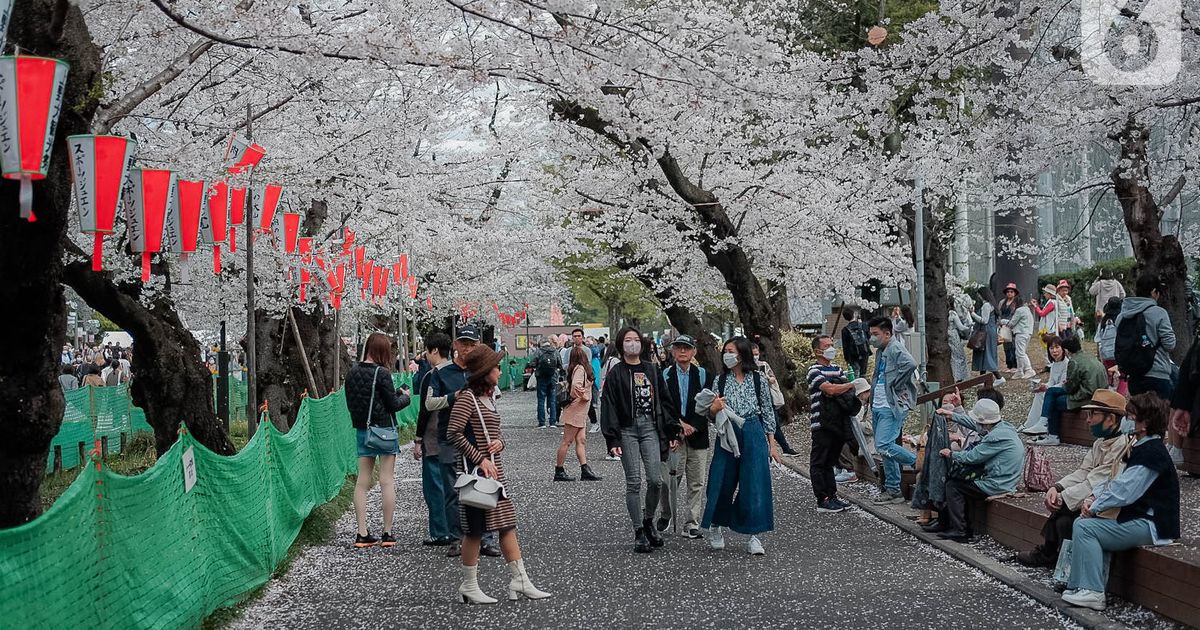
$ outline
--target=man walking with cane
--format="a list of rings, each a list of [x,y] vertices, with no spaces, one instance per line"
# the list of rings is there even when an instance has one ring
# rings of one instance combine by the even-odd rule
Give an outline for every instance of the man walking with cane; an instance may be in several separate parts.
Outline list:
[[[687,479],[683,533],[688,539],[702,538],[699,527],[707,474],[709,442],[709,420],[695,410],[695,397],[702,389],[711,388],[712,383],[705,369],[692,363],[696,350],[696,340],[688,335],[680,335],[671,344],[674,362],[662,371],[663,407],[666,413],[674,417],[682,426],[683,440],[671,454],[667,463],[669,475],[668,484],[669,505],[661,505],[655,526],[660,531],[665,531],[668,525],[676,521],[678,488],[683,476]],[[674,532],[680,529],[676,522]]]

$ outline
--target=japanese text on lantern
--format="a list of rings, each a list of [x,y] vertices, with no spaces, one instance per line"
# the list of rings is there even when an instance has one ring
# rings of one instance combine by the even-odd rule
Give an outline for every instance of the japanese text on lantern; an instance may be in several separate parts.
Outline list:
[[[73,146],[74,151],[71,157],[73,171],[76,181],[81,182],[85,181],[90,171],[88,161],[88,155],[81,142]],[[91,201],[91,186],[85,185],[76,186],[77,205],[82,223],[86,224],[86,220],[90,218],[94,205]]]

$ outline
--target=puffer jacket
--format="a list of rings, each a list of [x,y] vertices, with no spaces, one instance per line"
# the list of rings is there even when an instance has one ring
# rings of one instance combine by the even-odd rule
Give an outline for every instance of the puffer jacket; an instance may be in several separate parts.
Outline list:
[[[1124,460],[1133,444],[1133,437],[1124,434],[1113,438],[1096,440],[1077,469],[1064,477],[1055,484],[1062,497],[1063,504],[1072,511],[1078,510],[1084,499],[1091,495],[1094,487],[1099,483],[1110,481],[1125,468]]]
[[[392,426],[396,423],[394,413],[407,407],[411,401],[410,397],[397,391],[393,386],[391,373],[387,368],[367,362],[361,362],[353,365],[346,378],[345,387],[346,402],[355,429],[366,429],[369,415],[371,426]],[[374,392],[374,408],[371,410],[372,392]]]

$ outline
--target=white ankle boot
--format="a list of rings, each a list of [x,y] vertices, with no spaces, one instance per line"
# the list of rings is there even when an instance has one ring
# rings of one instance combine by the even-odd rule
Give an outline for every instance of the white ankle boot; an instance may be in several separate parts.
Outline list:
[[[532,600],[548,598],[551,594],[537,589],[532,583],[526,572],[523,559],[507,563],[511,576],[508,592],[509,600],[517,600],[521,595]]]
[[[459,588],[460,599],[462,603],[473,604],[495,604],[498,600],[490,597],[481,591],[477,580],[478,566],[469,566],[463,565],[463,581]]]

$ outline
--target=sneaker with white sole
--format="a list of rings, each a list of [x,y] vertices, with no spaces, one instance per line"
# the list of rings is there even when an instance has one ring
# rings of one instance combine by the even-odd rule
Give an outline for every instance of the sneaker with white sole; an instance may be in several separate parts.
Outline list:
[[[878,505],[884,505],[899,504],[905,501],[904,497],[900,494],[889,491],[884,491],[877,496],[873,501],[873,504]]]
[[[723,550],[725,547],[725,543],[722,531],[720,527],[712,527],[706,537],[710,547],[714,550]]]
[[[1043,417],[1032,423],[1027,424],[1019,429],[1020,433],[1032,435],[1038,435],[1047,433],[1048,427],[1048,422],[1046,418]]]
[[[994,379],[993,383],[993,387],[998,387],[1003,385],[1006,383],[1006,379],[1003,377],[998,378]]]
[[[600,426],[597,422],[597,424],[593,424],[590,428],[588,432],[591,433],[598,433],[600,430]]]
[[[824,513],[837,513],[845,510],[847,508],[842,503],[835,498],[827,498],[820,502],[816,508],[817,512]]]
[[[1167,450],[1174,466],[1178,468],[1183,466],[1185,463],[1182,449],[1173,445],[1168,445]]]
[[[765,550],[760,540],[755,536],[751,536],[748,543],[748,552],[752,555],[758,556],[765,555]]]
[[[1106,608],[1106,602],[1105,593],[1086,589],[1076,589],[1078,590],[1064,592],[1062,596],[1062,600],[1074,606],[1089,608],[1098,611],[1104,611]]]
[[[615,456],[611,454],[607,454],[604,459],[607,461],[620,461],[620,457]]]
[[[1048,434],[1030,441],[1030,444],[1038,446],[1056,446],[1061,444],[1058,436]]]
[[[837,483],[853,483],[858,481],[858,477],[854,471],[844,470],[834,476]]]

